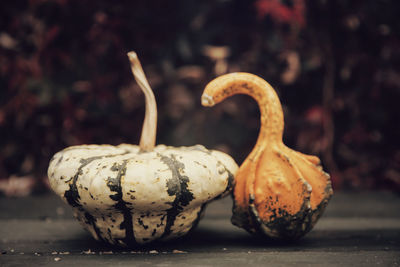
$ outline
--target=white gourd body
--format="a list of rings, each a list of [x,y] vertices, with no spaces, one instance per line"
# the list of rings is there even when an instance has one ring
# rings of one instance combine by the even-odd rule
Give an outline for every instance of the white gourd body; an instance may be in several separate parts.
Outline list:
[[[48,173],[51,187],[62,199],[73,207],[75,216],[92,235],[96,239],[123,246],[129,246],[146,243],[156,240],[166,240],[182,236],[189,232],[197,223],[200,218],[206,203],[216,198],[222,197],[229,193],[232,187],[233,180],[238,167],[231,157],[219,151],[208,150],[200,145],[189,147],[171,147],[159,145],[149,152],[141,152],[139,146],[126,144],[122,144],[118,146],[106,145],[85,145],[69,147],[55,154],[50,163]]]

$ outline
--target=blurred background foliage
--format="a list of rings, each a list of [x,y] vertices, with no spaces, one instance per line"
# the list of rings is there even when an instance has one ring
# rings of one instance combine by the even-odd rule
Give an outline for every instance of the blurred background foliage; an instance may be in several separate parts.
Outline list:
[[[94,1],[82,0],[15,0],[0,2],[0,191],[6,195],[24,195],[48,190],[46,172],[49,160],[54,153],[68,146],[89,143],[138,143],[144,114],[144,98],[131,73],[126,53],[132,49],[137,52],[157,99],[159,115],[157,142],[176,146],[200,144],[230,153],[240,165],[251,150],[257,138],[259,126],[259,112],[255,101],[246,96],[235,96],[212,108],[203,108],[200,104],[200,97],[207,82],[219,75],[229,72],[242,71],[254,73],[269,81],[280,96],[285,114],[285,144],[300,151],[320,156],[326,169],[330,172],[335,190],[389,189],[400,192],[399,112],[397,108],[400,92],[400,38],[399,3],[394,0],[313,0],[205,0]]]

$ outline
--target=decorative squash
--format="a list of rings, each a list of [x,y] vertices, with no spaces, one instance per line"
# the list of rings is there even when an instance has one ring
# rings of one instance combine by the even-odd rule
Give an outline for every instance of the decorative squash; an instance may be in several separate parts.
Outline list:
[[[207,106],[212,106],[235,94],[246,94],[254,98],[258,103],[260,109],[261,119],[260,132],[255,147],[240,167],[236,176],[233,194],[234,200],[232,223],[252,233],[261,233],[275,239],[297,239],[310,231],[322,214],[333,192],[329,175],[323,171],[318,158],[314,156],[306,155],[288,148],[282,141],[284,125],[282,108],[279,99],[274,90],[266,81],[254,75],[246,73],[231,73],[216,78],[207,85],[202,96],[202,105]]]
[[[163,145],[155,146],[157,113],[154,96],[135,53],[131,51],[128,55],[131,62],[132,71],[146,98],[146,113],[140,142],[140,146],[123,144],[117,146],[107,145],[85,145],[69,147],[55,154],[50,163],[48,173],[51,187],[65,201],[73,207],[75,216],[92,235],[96,239],[123,246],[131,246],[150,242],[156,240],[166,240],[184,235],[196,225],[200,218],[206,204],[212,200],[229,194],[238,167],[232,158],[224,153],[207,149],[200,145],[189,147],[171,147]]]

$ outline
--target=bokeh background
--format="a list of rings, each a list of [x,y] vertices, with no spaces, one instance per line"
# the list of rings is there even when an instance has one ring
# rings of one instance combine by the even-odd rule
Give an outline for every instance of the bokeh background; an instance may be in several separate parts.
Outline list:
[[[116,145],[122,143],[138,144],[144,113],[144,98],[131,73],[126,53],[132,49],[137,52],[157,99],[159,115],[157,143],[179,146],[190,146],[198,143],[230,153],[240,165],[255,144],[259,127],[259,112],[255,101],[246,96],[235,96],[212,108],[203,108],[199,102],[203,87],[214,77],[228,72],[241,71],[254,73],[269,81],[279,94],[285,113],[285,143],[296,150],[320,156],[326,169],[331,173],[334,190],[389,190],[400,192],[399,110],[400,88],[400,38],[399,2],[394,0],[362,0],[356,1],[334,0],[174,0],[124,1],[52,0],[15,0],[0,2],[0,195],[18,196],[49,191],[46,172],[49,161],[54,153],[68,146],[92,143],[106,143]]]

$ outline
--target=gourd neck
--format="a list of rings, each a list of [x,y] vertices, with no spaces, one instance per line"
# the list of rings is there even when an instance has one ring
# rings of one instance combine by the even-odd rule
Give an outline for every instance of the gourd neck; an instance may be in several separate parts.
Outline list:
[[[260,130],[256,146],[259,146],[266,142],[270,145],[272,141],[277,143],[282,142],[284,123],[282,107],[279,99],[274,89],[264,80],[252,74],[246,73],[231,73],[219,77],[210,82],[205,89],[202,98],[202,104],[205,106],[212,106],[235,94],[245,94],[250,96],[255,99],[259,106],[260,112],[260,119],[261,123]]]

